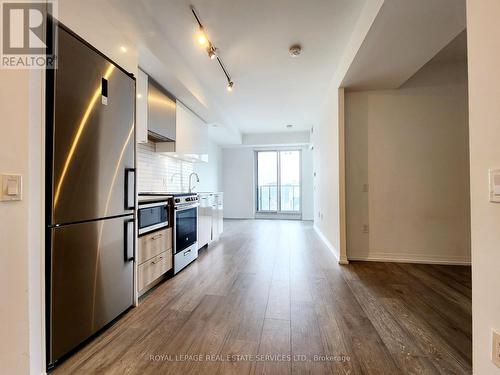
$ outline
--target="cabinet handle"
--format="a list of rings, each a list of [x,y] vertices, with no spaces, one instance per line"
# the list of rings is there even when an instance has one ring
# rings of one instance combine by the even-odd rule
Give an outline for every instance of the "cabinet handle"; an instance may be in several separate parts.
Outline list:
[[[125,168],[125,209],[135,209],[135,174],[136,170],[133,168]]]
[[[152,265],[157,264],[157,261],[152,261],[151,263]],[[157,259],[159,261],[163,259],[163,256],[162,256]]]
[[[154,237],[153,235],[152,240],[156,240],[162,237],[164,235],[160,234],[155,236]]]
[[[133,224],[135,219],[130,219],[125,221],[124,222],[124,258],[125,262],[127,262],[135,260],[135,255],[134,228]]]

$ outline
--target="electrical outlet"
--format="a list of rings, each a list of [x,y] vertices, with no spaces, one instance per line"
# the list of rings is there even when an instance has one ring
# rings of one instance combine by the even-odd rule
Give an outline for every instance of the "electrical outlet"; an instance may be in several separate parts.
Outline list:
[[[369,192],[369,184],[363,184],[362,188],[362,192],[366,192],[365,193]]]
[[[492,339],[492,360],[494,364],[498,367],[500,367],[500,333],[493,331],[492,334],[493,334]]]
[[[368,234],[369,232],[369,226],[368,224],[364,224],[362,230],[362,231],[364,234]]]

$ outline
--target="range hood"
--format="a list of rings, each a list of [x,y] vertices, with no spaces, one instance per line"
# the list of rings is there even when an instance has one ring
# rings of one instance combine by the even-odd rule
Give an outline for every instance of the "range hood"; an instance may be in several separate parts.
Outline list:
[[[148,110],[147,117],[148,139],[154,142],[175,142],[176,138],[176,102],[173,96],[169,94],[166,90],[150,77],[148,77],[147,112]]]

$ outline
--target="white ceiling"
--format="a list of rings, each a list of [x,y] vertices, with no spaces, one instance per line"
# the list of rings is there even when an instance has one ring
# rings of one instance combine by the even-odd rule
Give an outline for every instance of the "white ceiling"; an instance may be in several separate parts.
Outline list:
[[[216,62],[209,59],[205,51],[196,44],[195,38],[197,26],[189,7],[191,1],[181,0],[162,1],[142,0],[108,0],[126,19],[130,29],[138,30],[143,34],[140,39],[148,39],[148,49],[156,55],[177,54],[186,65],[185,79],[190,74],[195,75],[202,87],[191,91],[202,103],[208,95],[211,103],[223,116],[220,121],[229,122],[243,133],[287,131],[285,124],[294,124],[293,131],[309,129],[316,122],[319,115],[322,98],[366,0],[192,0],[211,40],[217,47],[235,83],[235,90],[231,93],[226,92],[226,79]],[[303,47],[302,55],[297,58],[289,57],[288,47],[299,42]],[[165,69],[170,69],[167,62]]]
[[[343,86],[352,89],[389,89],[399,87],[466,28],[466,7],[465,0],[385,0],[375,20],[348,70],[343,82]]]
[[[233,93],[227,93],[225,77],[215,61],[211,61],[195,41],[197,25],[191,13],[189,0],[66,0],[59,3],[59,15],[61,20],[85,38],[106,51],[132,71],[139,65],[211,125],[209,134],[219,143],[242,143],[241,133],[280,132],[294,132],[307,130],[319,120],[327,91],[335,72],[347,70],[343,85],[350,87],[365,86],[397,87],[405,81],[465,28],[465,0],[384,0],[366,34],[356,43],[352,42],[358,34],[352,33],[360,16],[376,0],[193,0],[210,38],[218,48],[235,82]],[[300,42],[303,47],[303,55],[294,59],[288,55],[289,45]],[[355,44],[354,59],[345,64],[344,52],[349,52]],[[119,52],[122,43],[129,47],[128,54]],[[286,129],[285,124],[294,124],[293,129]]]
[[[465,30],[461,33],[446,46],[435,56],[432,59],[429,63],[446,63],[467,62],[467,31]]]

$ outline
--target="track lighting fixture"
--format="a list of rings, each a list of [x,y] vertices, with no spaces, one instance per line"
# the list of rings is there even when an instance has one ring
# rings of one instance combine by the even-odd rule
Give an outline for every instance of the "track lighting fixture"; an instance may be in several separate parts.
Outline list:
[[[226,77],[228,83],[227,88],[228,91],[232,91],[234,84],[218,52],[218,50],[209,39],[206,32],[204,27],[193,5],[189,6],[197,23],[199,28],[197,36],[197,40],[199,44],[205,47],[208,55],[211,60],[217,60],[218,63]]]

